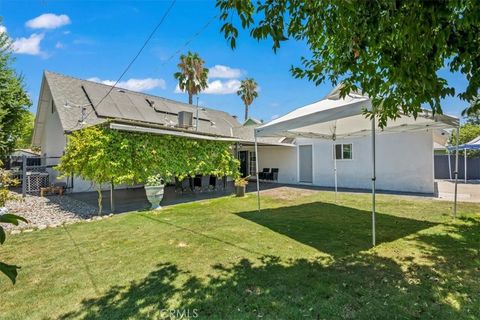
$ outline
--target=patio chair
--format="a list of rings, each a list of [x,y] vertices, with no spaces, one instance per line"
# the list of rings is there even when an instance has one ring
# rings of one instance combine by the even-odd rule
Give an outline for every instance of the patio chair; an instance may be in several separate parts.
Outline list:
[[[195,177],[193,179],[193,191],[200,190],[201,190],[202,186],[202,176],[200,175],[195,175]]]
[[[262,180],[266,180],[268,175],[270,172],[270,168],[263,168],[262,172],[259,172],[259,179]]]
[[[267,175],[267,180],[272,181],[278,181],[278,177],[279,169],[277,168],[272,168],[271,172]]]

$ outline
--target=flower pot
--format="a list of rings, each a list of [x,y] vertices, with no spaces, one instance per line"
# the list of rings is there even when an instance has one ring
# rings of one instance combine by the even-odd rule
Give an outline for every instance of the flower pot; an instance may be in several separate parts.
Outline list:
[[[245,196],[246,186],[235,186],[236,194],[237,197],[243,197]]]
[[[157,186],[147,186],[143,187],[145,188],[147,198],[151,205],[151,209],[159,209],[161,208],[160,203],[162,201],[164,193],[164,185],[159,185]]]

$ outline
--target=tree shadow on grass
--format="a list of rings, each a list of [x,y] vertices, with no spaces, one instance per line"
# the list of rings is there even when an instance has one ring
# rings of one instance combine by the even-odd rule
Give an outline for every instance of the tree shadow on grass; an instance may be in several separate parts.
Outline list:
[[[88,319],[116,319],[141,318],[154,318],[155,314],[167,308],[166,301],[179,290],[171,284],[182,272],[174,265],[166,263],[158,265],[156,270],[152,272],[145,278],[140,281],[132,281],[128,286],[113,286],[102,296],[98,298],[87,299],[82,302],[82,307],[80,310],[68,313],[60,317],[60,319],[71,319],[75,318]]]
[[[371,248],[372,244],[371,227],[372,229],[371,212],[324,202],[315,202],[295,206],[283,207],[238,213],[237,215],[254,222],[318,250],[329,254],[335,257],[340,257]],[[376,217],[376,239],[377,245],[386,242],[390,242],[435,225],[434,223],[399,217],[377,212]]]
[[[175,319],[161,310],[178,308],[177,318],[218,319],[386,319],[426,318],[431,319],[474,319],[480,317],[480,301],[478,295],[480,285],[478,277],[479,266],[477,241],[480,230],[480,220],[474,220],[463,223],[448,225],[449,233],[418,234],[408,239],[412,246],[416,244],[422,247],[423,258],[419,262],[407,257],[394,259],[382,257],[371,251],[357,253],[332,260],[308,260],[304,259],[284,260],[274,256],[261,256],[256,259],[242,259],[234,263],[212,265],[210,276],[199,278],[171,264],[163,264],[144,278],[125,286],[114,286],[101,297],[84,300],[80,310],[66,314],[61,318],[104,319],[136,318],[149,319]]]

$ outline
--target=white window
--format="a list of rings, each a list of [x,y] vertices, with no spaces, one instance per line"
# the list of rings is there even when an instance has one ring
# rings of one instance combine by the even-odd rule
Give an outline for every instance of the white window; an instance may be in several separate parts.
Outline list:
[[[353,159],[353,149],[352,144],[335,144],[333,152],[334,152],[334,157],[338,160],[342,160]]]

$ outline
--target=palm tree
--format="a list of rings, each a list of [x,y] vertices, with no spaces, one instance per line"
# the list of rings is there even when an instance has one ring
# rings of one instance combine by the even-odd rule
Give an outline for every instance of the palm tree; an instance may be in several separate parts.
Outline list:
[[[252,103],[254,99],[258,97],[258,94],[257,89],[258,85],[257,84],[253,78],[248,78],[243,80],[242,79],[241,84],[239,90],[237,91],[237,95],[239,95],[244,103],[245,107],[245,122],[248,118],[248,109],[249,107]]]
[[[186,91],[189,96],[189,104],[192,104],[193,96],[199,93],[203,90],[208,87],[208,69],[204,67],[205,62],[201,59],[197,53],[188,52],[189,54],[180,56],[180,62],[178,65],[180,71],[175,73],[174,76],[178,81],[179,87],[182,91]]]

